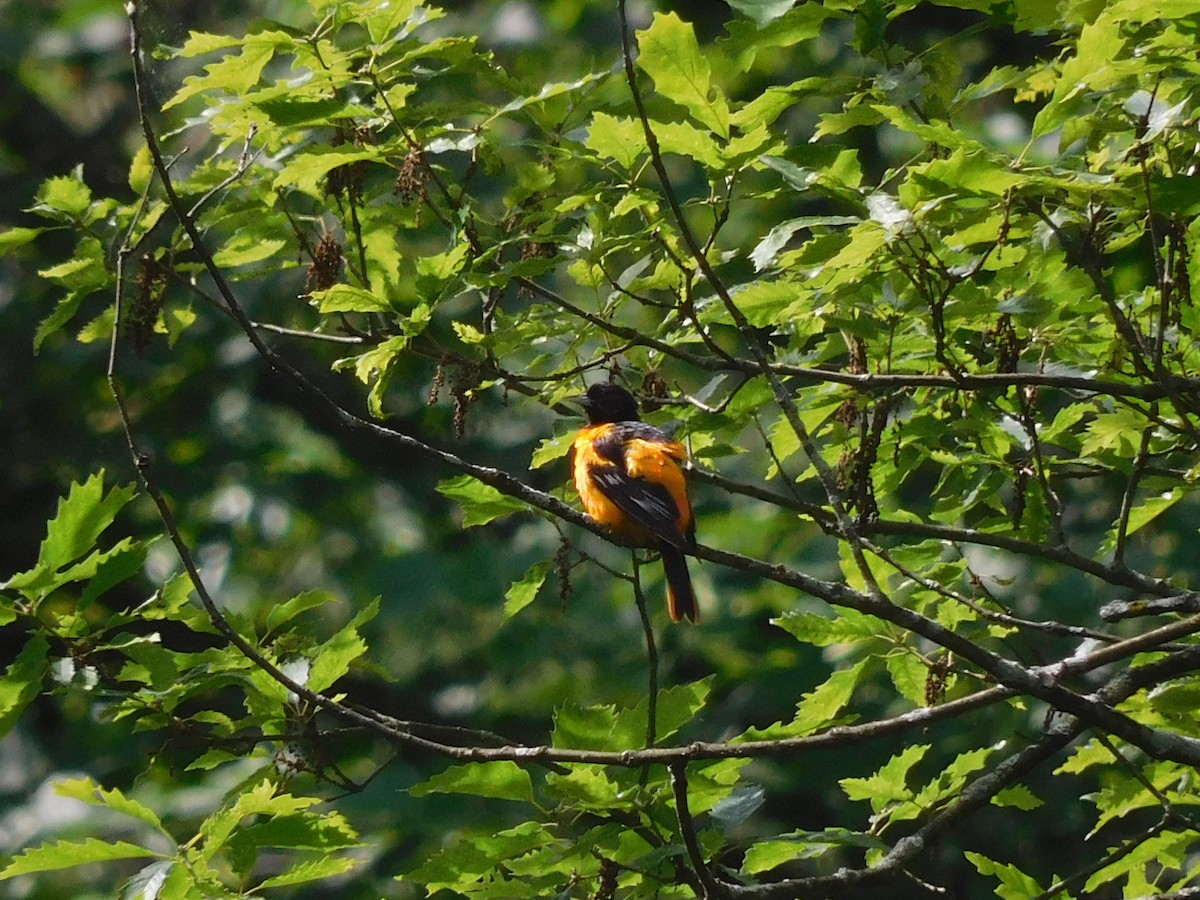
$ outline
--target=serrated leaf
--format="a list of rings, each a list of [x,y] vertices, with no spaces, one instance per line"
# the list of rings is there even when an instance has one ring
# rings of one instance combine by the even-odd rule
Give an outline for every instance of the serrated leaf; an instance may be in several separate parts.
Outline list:
[[[0,738],[8,733],[28,706],[39,694],[48,668],[49,643],[44,635],[36,634],[28,640],[15,659],[6,669],[0,680]]]
[[[712,688],[715,676],[709,676],[687,684],[674,685],[659,692],[656,707],[656,736],[660,742],[674,734],[684,725],[695,717],[705,705]],[[642,700],[635,709],[642,711],[643,722],[647,714],[648,704]]]
[[[67,779],[55,783],[54,788],[56,794],[83,802],[90,805],[106,807],[138,819],[160,831],[164,830],[161,822],[156,813],[146,805],[127,797],[117,788],[105,789],[88,776],[83,778]]]
[[[229,268],[256,263],[273,256],[288,244],[285,240],[277,238],[265,238],[260,234],[245,231],[231,239],[214,254],[214,262],[220,267]]]
[[[380,605],[380,599],[376,597],[354,616],[352,620],[327,641],[319,647],[312,659],[306,686],[315,691],[324,691],[348,672],[352,662],[362,656],[368,649],[358,630],[377,615]]]
[[[653,78],[657,92],[686,108],[699,121],[723,138],[729,138],[729,109],[723,96],[713,88],[710,65],[702,55],[692,26],[684,22],[674,13],[656,13],[649,28],[637,34],[639,50],[637,64]]]
[[[717,802],[709,811],[709,815],[720,823],[723,830],[733,829],[742,824],[762,806],[766,797],[765,789],[758,785],[747,785],[736,789],[728,796]]]
[[[269,634],[305,611],[336,602],[336,597],[331,591],[315,589],[297,595],[283,603],[272,606],[267,615],[266,622],[266,630]]]
[[[1043,894],[1043,889],[1036,880],[1024,873],[1014,865],[998,863],[976,852],[968,851],[964,854],[981,874],[987,876],[995,876],[1001,884],[996,891],[996,896],[1009,900],[1021,900]]]
[[[889,654],[886,660],[886,666],[893,684],[899,693],[915,705],[923,705],[925,701],[925,689],[929,674],[929,667],[913,653]]]
[[[787,13],[795,5],[795,0],[729,0],[730,6],[739,12],[753,20],[758,28],[762,28]]]
[[[887,845],[875,836],[838,828],[828,828],[818,832],[799,831],[753,844],[746,850],[741,870],[744,874],[760,874],[792,860],[820,858],[831,850],[848,847],[872,850],[879,850]]]
[[[856,611],[841,609],[836,616],[828,616],[807,612],[790,612],[770,620],[773,625],[781,628],[803,643],[823,647],[838,643],[851,643],[874,636],[875,630],[869,618]]]
[[[805,290],[801,285],[791,281],[773,281],[763,279],[741,287],[732,293],[738,308],[750,324],[756,327],[767,327],[780,321],[782,312],[796,302],[803,294]]]
[[[1017,784],[1002,790],[992,797],[991,804],[1002,807],[1011,807],[1026,811],[1030,811],[1039,808],[1043,805],[1043,801],[1039,798],[1025,785]]]
[[[37,191],[34,211],[58,213],[71,218],[81,217],[90,206],[92,198],[90,190],[82,179],[82,172],[78,171],[72,175],[56,176],[45,180]]]
[[[614,749],[613,733],[618,728],[619,717],[615,706],[610,704],[582,707],[571,704],[565,704],[555,709],[552,733],[552,745],[561,748],[606,750]]]
[[[448,280],[462,270],[471,252],[471,245],[464,241],[457,244],[449,250],[442,253],[421,257],[416,262],[416,269],[419,278],[429,279],[439,284]]]
[[[533,800],[532,782],[528,773],[513,761],[495,761],[454,766],[410,788],[409,793],[415,797],[422,797],[432,793],[457,793],[491,798],[529,802]]]
[[[188,38],[178,52],[179,56],[185,58],[199,56],[237,46],[242,42],[242,38],[230,35],[223,35],[204,32],[189,31]]]
[[[281,791],[268,779],[263,779],[236,796],[231,804],[209,815],[200,826],[199,833],[204,839],[201,855],[206,861],[211,860],[226,844],[243,819],[252,815],[286,816],[295,814],[319,802],[317,798],[300,797]]]
[[[909,771],[928,754],[933,745],[912,745],[894,756],[872,775],[865,778],[843,778],[838,782],[849,799],[869,801],[874,812],[880,812],[888,803],[911,799],[913,795],[906,782]]]
[[[529,568],[521,579],[513,583],[505,593],[504,615],[506,619],[511,618],[533,601],[545,580],[549,570],[549,563],[545,561],[540,561]]]
[[[31,599],[40,599],[62,584],[91,577],[108,556],[94,553],[78,565],[67,568],[84,554],[94,550],[96,541],[135,494],[134,485],[117,486],[105,494],[103,480],[104,474],[102,469],[83,483],[74,483],[65,498],[60,499],[55,515],[47,524],[47,535],[40,545],[38,562],[34,568],[13,576],[3,586],[21,592]],[[131,545],[126,541],[117,546],[111,553],[125,552]]]
[[[1144,499],[1129,510],[1125,532],[1128,537],[1137,532],[1174,506],[1188,494],[1182,487],[1175,487],[1170,490]],[[1097,553],[1098,557],[1111,553],[1115,549],[1119,519],[1107,532]]]
[[[611,159],[627,170],[632,170],[639,157],[647,151],[645,136],[641,124],[638,120],[626,117],[615,117],[603,112],[596,112],[590,125],[586,142],[586,146],[601,156]]]
[[[314,291],[310,295],[317,304],[319,312],[324,315],[349,312],[378,313],[389,313],[395,311],[386,299],[368,290],[348,284],[336,284],[327,289]]]
[[[276,190],[291,187],[316,198],[323,197],[323,181],[332,169],[357,163],[377,161],[378,151],[370,146],[353,148],[343,145],[338,147],[312,147],[292,157],[276,177],[273,185]]]
[[[527,509],[523,502],[503,494],[495,488],[481,482],[469,475],[462,475],[439,483],[437,491],[460,504],[464,512],[463,524],[464,528],[485,524],[497,518]]]
[[[267,878],[257,885],[258,890],[306,883],[343,874],[361,864],[361,861],[342,856],[325,856],[320,858],[303,861],[292,866],[284,873]]]
[[[162,855],[143,847],[122,841],[106,842],[93,837],[80,842],[60,841],[27,850],[15,857],[0,874],[0,880],[37,872],[52,871],[89,863],[134,858],[154,858]]]
[[[756,246],[749,256],[754,265],[756,272],[760,272],[772,265],[777,258],[778,254],[798,231],[818,227],[833,227],[853,225],[860,223],[861,218],[849,216],[806,216],[792,219],[776,225]]]
[[[536,469],[565,456],[570,452],[575,436],[572,432],[543,439],[531,456],[530,469]]]
[[[31,242],[47,230],[43,228],[21,227],[6,227],[0,234],[0,255],[10,252]]]
[[[285,45],[290,43],[290,37],[281,31],[274,35],[263,33],[219,48],[213,41],[207,45],[212,49],[227,49],[241,43],[241,51],[236,54],[227,54],[219,61],[205,66],[205,74],[186,77],[182,86],[161,108],[165,110],[178,105],[195,95],[203,93],[212,95],[214,103],[221,94],[236,96],[245,95],[258,84],[262,71],[274,56],[281,43]]]
[[[363,383],[372,386],[368,396],[368,409],[375,418],[384,418],[386,414],[383,408],[383,400],[396,363],[403,352],[411,342],[412,338],[408,333],[391,337],[373,349],[356,357],[338,361],[333,368],[341,369],[352,363],[357,378]]]
[[[835,671],[827,680],[812,691],[804,695],[797,707],[797,712],[791,726],[797,734],[808,734],[832,724],[849,701],[864,671],[869,660],[864,659],[846,669]]]

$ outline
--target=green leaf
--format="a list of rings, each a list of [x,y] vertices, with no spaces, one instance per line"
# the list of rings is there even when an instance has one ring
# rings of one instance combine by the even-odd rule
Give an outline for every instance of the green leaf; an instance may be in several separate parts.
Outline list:
[[[968,851],[964,854],[981,874],[987,876],[995,876],[1000,882],[995,895],[1006,900],[1023,900],[1043,893],[1043,889],[1036,880],[1024,873],[1014,865],[995,862],[976,852]]]
[[[247,94],[258,84],[262,71],[272,59],[278,49],[291,44],[291,38],[286,33],[278,32],[273,34],[266,33],[250,36],[243,41],[240,53],[227,55],[219,61],[205,66],[205,75],[185,77],[183,85],[163,106],[164,110],[171,108],[198,94],[207,94],[215,104],[223,93],[237,97]],[[210,49],[225,49],[233,45],[226,43],[224,47],[215,46],[213,41],[206,45]],[[217,43],[224,39],[217,38]]]
[[[969,152],[963,148],[959,148],[947,158],[934,160],[913,170],[913,178],[918,183],[924,180],[931,182],[934,189],[947,189],[987,196],[999,196],[1024,182],[1026,178],[1004,161],[981,152]]]
[[[321,646],[313,657],[306,686],[315,691],[324,691],[348,672],[352,662],[362,656],[367,651],[367,645],[359,632],[361,626],[372,620],[378,613],[381,601],[377,596],[354,616],[352,620]]]
[[[21,227],[6,227],[0,234],[0,255],[10,252],[31,242],[47,230],[43,228]]]
[[[602,750],[623,749],[637,744],[631,743],[645,739],[645,712],[641,716],[642,729],[639,735],[636,723],[619,715],[615,706],[611,704],[582,707],[571,704],[564,704],[555,709],[552,736],[552,745],[561,748]]]
[[[1002,790],[992,797],[991,804],[1002,807],[1011,807],[1025,811],[1029,811],[1039,808],[1043,805],[1043,801],[1039,798],[1025,785],[1017,784]]]
[[[894,653],[887,656],[886,665],[890,677],[898,692],[916,706],[924,705],[925,700],[925,688],[929,673],[927,665],[916,654],[906,653]]]
[[[227,845],[231,854],[240,855],[245,851],[257,852],[260,848],[276,848],[296,850],[334,850],[361,846],[358,835],[339,812],[318,813],[307,809],[296,809],[257,820],[238,828]]]
[[[843,608],[838,610],[837,616],[826,616],[809,612],[790,612],[771,620],[771,624],[778,626],[801,642],[822,647],[840,643],[854,643],[875,635],[876,627],[870,618],[856,611]]]
[[[789,728],[799,734],[809,734],[833,724],[841,711],[849,701],[869,661],[865,659],[848,668],[832,673],[828,679],[814,690],[804,695],[797,707],[797,713]]]
[[[314,589],[300,594],[284,602],[271,607],[266,617],[266,633],[273,632],[297,616],[307,611],[325,605],[335,603],[337,599],[333,593],[326,590]]]
[[[88,236],[79,241],[70,261],[38,271],[39,276],[62,285],[68,291],[57,303],[51,312],[39,325],[33,340],[34,353],[38,352],[46,338],[60,329],[75,316],[83,301],[110,282],[110,275],[108,271],[103,248],[95,238]]]
[[[1093,873],[1081,888],[1089,894],[1093,894],[1103,885],[1126,879],[1135,894],[1145,896],[1146,892],[1138,889],[1140,882],[1148,886],[1160,878],[1164,869],[1169,871],[1182,868],[1192,845],[1189,834],[1170,831],[1148,837],[1127,853],[1115,854],[1112,862]],[[1126,891],[1123,896],[1130,896],[1130,892]]]
[[[566,774],[555,772],[547,776],[546,783],[547,792],[554,798],[562,803],[581,810],[610,810],[619,803],[622,786],[598,767],[575,767],[571,766]]]
[[[32,600],[41,599],[63,584],[91,577],[109,556],[94,553],[80,565],[65,569],[87,551],[93,551],[99,535],[109,527],[119,512],[135,495],[134,485],[115,487],[105,495],[102,471],[93,475],[83,484],[73,483],[67,497],[60,500],[56,514],[47,524],[47,536],[41,543],[37,565],[32,569],[14,576],[2,586],[19,591]],[[126,542],[113,549],[113,553],[125,552],[130,545]]]
[[[756,327],[764,327],[772,325],[781,320],[783,311],[792,306],[806,292],[803,286],[791,281],[774,281],[762,279],[739,288],[733,294],[737,306],[750,324]]]
[[[93,837],[80,842],[60,841],[27,850],[15,857],[0,874],[0,880],[37,872],[52,871],[84,864],[121,859],[162,857],[159,853],[140,846],[122,841],[106,842]]]
[[[223,268],[231,268],[260,262],[273,256],[279,251],[287,246],[288,242],[278,238],[265,238],[260,234],[247,230],[234,236],[214,254],[214,263]]]
[[[78,608],[81,612],[115,586],[133,578],[141,573],[147,556],[148,544],[136,543],[124,538],[109,551],[91,555],[85,563],[71,568],[67,573],[75,580],[88,579],[78,603]]]
[[[0,738],[9,732],[29,705],[40,693],[44,677],[49,667],[47,660],[50,645],[44,635],[36,634],[28,640],[15,659],[6,669],[0,680]]]
[[[761,874],[788,862],[799,859],[817,859],[836,849],[852,847],[874,850],[884,849],[886,845],[877,837],[841,828],[828,828],[820,832],[797,831],[787,835],[752,844],[745,853],[741,871],[747,874]]]
[[[395,365],[412,340],[411,335],[403,334],[391,337],[373,349],[359,356],[340,361],[333,367],[339,370],[352,362],[357,379],[371,387],[368,397],[368,408],[373,416],[380,418],[387,417],[383,405],[383,400],[394,370]]]
[[[460,504],[464,514],[463,523],[464,528],[485,524],[495,519],[509,514],[528,509],[523,502],[503,494],[495,488],[485,484],[469,475],[462,475],[439,483],[437,491]]]
[[[439,285],[450,279],[462,270],[471,252],[471,247],[468,242],[464,241],[457,244],[449,250],[439,254],[419,258],[415,264],[419,279],[428,279]]]
[[[291,866],[286,872],[265,879],[255,887],[259,890],[288,886],[310,882],[343,874],[360,865],[362,861],[342,856],[323,856],[315,859],[306,860]]]
[[[795,4],[781,15],[776,16],[777,0],[738,0],[737,8],[747,14],[751,20],[733,20],[726,27],[729,37],[722,48],[739,72],[749,72],[759,54],[772,49],[789,47],[818,37],[823,24],[828,18],[846,14],[832,8],[832,4],[803,3]],[[829,93],[830,78],[823,73],[819,81],[821,94]]]
[[[533,798],[532,782],[528,773],[513,761],[498,761],[494,762],[472,763],[453,767],[408,789],[413,797],[423,797],[433,793],[457,793],[499,799],[532,802]]]
[[[716,676],[709,676],[687,684],[674,685],[659,692],[657,700],[656,717],[656,735],[659,742],[674,734],[687,723],[693,720],[706,704]],[[648,703],[644,700],[635,708],[642,713],[643,721],[648,713]]]
[[[690,809],[695,814],[709,813],[720,803],[728,801],[739,789],[741,770],[751,762],[747,759],[725,759],[695,766],[691,771],[688,786],[688,796]]]
[[[53,787],[58,795],[70,798],[95,806],[105,807],[136,818],[158,830],[166,832],[156,813],[146,805],[127,797],[117,788],[105,790],[89,776],[57,782]]]
[[[130,165],[129,184],[134,193],[140,195],[144,194],[148,191],[151,181],[155,173],[152,154],[147,146],[143,144],[135,153]]]
[[[1129,512],[1126,529],[1126,536],[1132,535],[1153,521],[1189,494],[1184,488],[1177,486],[1168,491],[1149,497],[1132,507]],[[1110,553],[1115,549],[1119,524],[1119,519],[1109,529],[1096,555],[1103,556]]]
[[[651,123],[662,154],[675,154],[694,161],[711,170],[720,170],[725,167],[726,161],[719,143],[705,130],[697,127],[688,122],[663,122],[655,121]]]
[[[387,300],[365,289],[347,284],[336,284],[327,289],[312,292],[311,297],[318,305],[319,312],[324,315],[351,312],[376,313],[390,313],[395,311]]]
[[[74,219],[81,218],[91,204],[92,199],[91,192],[82,179],[82,170],[78,169],[73,175],[56,176],[45,180],[41,185],[36,195],[36,204],[32,211],[43,213],[61,214],[61,216]]]
[[[562,844],[552,832],[538,822],[525,822],[511,828],[493,833],[480,834],[467,839],[457,841],[424,860],[421,865],[397,879],[424,884],[431,895],[445,889],[460,895],[492,896],[482,885],[499,881],[508,886],[498,895],[512,897],[533,896],[530,892],[522,890],[521,882],[510,876],[515,872],[514,865],[540,848],[553,848]],[[496,878],[496,869],[502,867],[502,877]]]
[[[264,778],[236,796],[233,802],[209,815],[200,826],[199,833],[203,838],[202,858],[207,861],[212,860],[247,816],[288,816],[293,815],[319,802],[317,798],[295,796],[279,790],[270,780]]]
[[[776,261],[779,251],[785,247],[798,230],[822,227],[837,227],[857,224],[862,221],[859,217],[843,216],[806,216],[792,219],[776,225],[759,243],[751,253],[750,258],[754,264],[756,272],[760,272],[769,267]]]
[[[598,111],[594,115],[588,131],[586,146],[601,156],[612,160],[627,170],[632,170],[639,157],[647,151],[645,136],[640,121],[630,118],[620,118]]]
[[[320,200],[324,194],[322,182],[329,172],[336,168],[362,162],[369,162],[378,160],[378,150],[369,146],[352,148],[343,145],[336,147],[309,147],[305,152],[292,157],[275,178],[273,187],[277,190],[291,187]]]
[[[712,86],[710,66],[701,54],[692,26],[684,22],[674,13],[656,13],[649,28],[637,33],[639,52],[637,64],[653,78],[657,92],[686,108],[696,119],[723,138],[728,138],[730,113],[724,97]]]
[[[791,10],[794,5],[794,0],[729,0],[730,6],[739,12],[753,20],[758,27],[762,28]]]
[[[565,433],[549,438],[543,439],[531,456],[530,469],[536,469],[567,455],[571,449],[575,437],[574,433]]]
[[[530,567],[521,579],[513,583],[505,594],[504,615],[506,619],[511,618],[534,600],[547,576],[550,564],[544,560]]]
[[[933,745],[911,745],[893,757],[873,775],[865,778],[840,778],[839,783],[850,800],[868,800],[874,812],[878,813],[887,805],[894,802],[910,800],[913,795],[906,782],[910,769],[924,758]]]
[[[189,31],[188,38],[178,52],[179,56],[185,58],[194,57],[238,46],[244,39],[231,35],[220,35],[204,32]]]

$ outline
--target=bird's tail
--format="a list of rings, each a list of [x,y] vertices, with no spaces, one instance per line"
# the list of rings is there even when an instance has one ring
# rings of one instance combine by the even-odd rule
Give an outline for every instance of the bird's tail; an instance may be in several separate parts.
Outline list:
[[[684,553],[679,548],[664,544],[660,549],[663,566],[668,588],[668,609],[671,619],[676,622],[685,618],[694,623],[698,623],[700,615]]]

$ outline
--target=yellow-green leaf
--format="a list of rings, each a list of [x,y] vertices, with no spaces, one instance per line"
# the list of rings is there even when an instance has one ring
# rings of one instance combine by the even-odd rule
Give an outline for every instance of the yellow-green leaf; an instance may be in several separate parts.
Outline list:
[[[423,797],[433,793],[457,793],[484,797],[528,802],[533,800],[532,782],[528,773],[512,761],[495,761],[454,766],[410,788],[409,793],[415,797]]]
[[[724,96],[714,88],[711,78],[711,67],[701,53],[693,28],[674,13],[656,13],[650,27],[637,35],[639,48],[638,65],[653,78],[658,92],[687,109],[694,118],[724,138],[728,138],[730,113]]]

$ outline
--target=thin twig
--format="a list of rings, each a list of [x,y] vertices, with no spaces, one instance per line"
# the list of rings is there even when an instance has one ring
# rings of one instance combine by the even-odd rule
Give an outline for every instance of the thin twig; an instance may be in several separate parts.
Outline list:
[[[675,762],[669,768],[675,803],[677,820],[689,859],[702,887],[701,897],[705,900],[714,900],[728,896],[727,892],[717,880],[704,859],[695,828],[695,824],[689,808],[686,762]]]
[[[645,745],[648,749],[657,743],[657,732],[658,667],[659,663],[653,628],[640,578],[640,563],[636,551],[631,551],[632,561],[632,583],[635,600],[641,620],[647,648],[648,691],[646,736]]]

